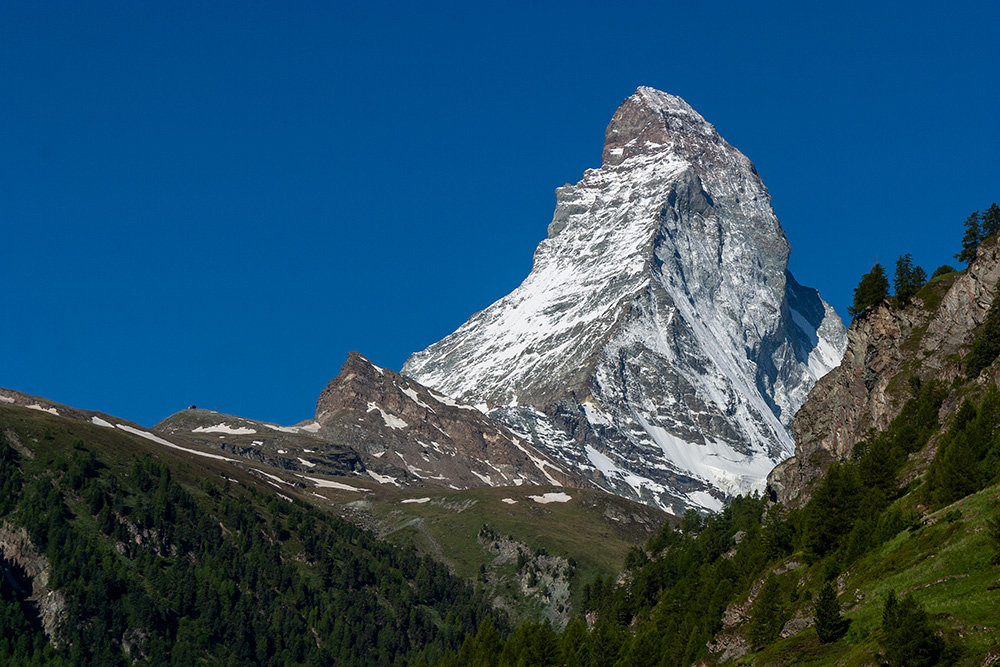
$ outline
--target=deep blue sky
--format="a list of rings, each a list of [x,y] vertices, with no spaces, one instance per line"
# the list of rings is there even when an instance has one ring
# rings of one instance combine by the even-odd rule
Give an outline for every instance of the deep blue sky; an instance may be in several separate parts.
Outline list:
[[[600,164],[604,128],[618,104],[642,84],[683,96],[758,166],[792,246],[791,269],[801,283],[818,288],[844,317],[856,282],[876,258],[889,267],[905,251],[930,272],[956,253],[966,215],[1000,198],[1000,56],[997,48],[998,2],[886,3],[655,2],[634,4],[548,3],[438,3],[72,2],[0,1],[0,259],[2,279],[0,385],[149,424],[193,403],[263,420],[292,423],[311,416],[318,393],[354,348],[383,366],[399,369],[408,354],[436,341],[521,282],[554,210],[554,189]]]

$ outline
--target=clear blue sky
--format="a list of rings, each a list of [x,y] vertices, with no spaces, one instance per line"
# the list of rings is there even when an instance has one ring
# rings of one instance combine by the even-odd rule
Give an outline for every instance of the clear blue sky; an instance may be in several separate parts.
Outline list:
[[[660,2],[636,3],[86,2],[0,1],[0,257],[2,280],[0,385],[83,408],[97,409],[148,425],[190,404],[287,424],[311,417],[318,393],[354,348],[381,365],[398,369],[409,354],[439,339],[523,280],[554,209],[554,189],[599,165],[604,129],[615,108],[641,84],[683,96],[758,166],[792,246],[791,269],[801,283],[818,288],[844,317],[854,286],[875,259],[890,267],[906,251],[930,272],[957,252],[965,216],[1000,198],[1000,58],[997,46],[1000,10],[995,2],[835,3]]]

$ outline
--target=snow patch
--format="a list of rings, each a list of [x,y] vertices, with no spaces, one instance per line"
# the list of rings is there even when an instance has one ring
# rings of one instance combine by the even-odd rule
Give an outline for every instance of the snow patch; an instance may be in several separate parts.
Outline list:
[[[421,498],[413,498],[401,500],[399,504],[423,504],[429,502],[431,499],[428,497]]]
[[[369,490],[329,480],[314,478],[303,475],[297,475],[301,478],[314,483],[317,488],[328,488],[340,490],[359,492],[368,492]]]
[[[611,426],[613,423],[609,416],[602,411],[597,405],[592,402],[588,401],[581,404],[588,422],[592,425]]]
[[[224,423],[213,426],[199,427],[192,430],[193,433],[221,433],[233,435],[241,435],[256,434],[257,430],[246,427],[232,427]]]
[[[407,388],[400,390],[418,405],[432,413],[436,412],[432,408],[421,400],[420,399],[416,391],[411,388],[407,387]]]
[[[114,428],[114,425],[95,415],[91,419],[91,423],[96,425],[105,427]]]
[[[264,472],[258,469],[253,468],[251,469],[265,477],[266,477],[279,483],[284,484],[289,486],[293,486],[293,484],[275,475]]]
[[[46,408],[38,404],[32,404],[26,406],[27,408],[45,412],[55,415],[59,415],[58,411],[52,407]]]
[[[390,483],[395,485],[400,486],[396,478],[391,476],[378,474],[370,470],[366,470],[367,474],[373,479],[377,482],[381,484],[386,484]]]
[[[298,456],[297,460],[302,464],[308,467],[316,467],[317,464],[314,463],[306,460]]]
[[[152,441],[165,446],[199,456],[235,463],[238,461],[219,455],[199,451],[179,446],[155,435],[123,424],[116,424],[117,428]]]
[[[530,495],[528,498],[539,504],[546,504],[554,502],[563,503],[567,502],[573,498],[564,492],[551,492],[540,495]]]
[[[486,484],[492,486],[493,484],[491,480],[490,476],[481,474],[473,470],[470,470],[471,473],[477,477]]]
[[[724,503],[707,492],[703,491],[697,491],[687,495],[690,500],[711,512],[718,512],[722,510],[724,506]]]
[[[517,501],[511,498],[502,498],[501,502],[512,505],[517,503]]]
[[[447,406],[470,410],[477,410],[477,408],[457,401],[447,396],[433,391],[429,391],[429,395],[437,401]]]
[[[389,428],[396,429],[408,428],[408,423],[396,416],[386,412],[379,406],[373,402],[369,401],[367,405],[368,407],[367,412],[371,412],[377,410],[381,415],[385,423]]]
[[[273,424],[267,423],[262,423],[262,425],[273,430],[291,434],[295,434],[299,432],[297,427],[291,427],[281,426]]]

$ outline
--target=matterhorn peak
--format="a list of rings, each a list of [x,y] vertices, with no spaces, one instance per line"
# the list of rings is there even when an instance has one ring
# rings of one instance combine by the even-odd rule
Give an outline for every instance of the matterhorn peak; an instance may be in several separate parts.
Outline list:
[[[707,142],[718,143],[723,141],[713,126],[681,98],[649,87],[639,87],[636,92],[622,103],[615,113],[606,129],[603,156],[603,165],[618,165],[634,156],[671,151],[686,152],[687,148]]]
[[[585,172],[581,182],[556,189],[557,203],[547,236],[536,249],[532,271],[516,290],[471,318],[455,332],[409,359],[401,372],[445,394],[471,404],[486,404],[492,415],[554,457],[579,468],[606,489],[678,512],[690,507],[715,511],[730,496],[763,489],[766,473],[794,451],[790,422],[816,380],[839,363],[846,341],[843,323],[815,291],[798,285],[787,269],[790,246],[770,204],[770,196],[752,164],[680,97],[642,86],[619,106],[607,128],[602,168]]]

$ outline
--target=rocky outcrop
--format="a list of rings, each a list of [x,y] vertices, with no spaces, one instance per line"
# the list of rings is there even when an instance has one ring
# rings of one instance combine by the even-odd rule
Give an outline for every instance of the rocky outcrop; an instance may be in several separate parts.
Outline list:
[[[454,333],[407,360],[402,373],[459,400],[479,405],[557,459],[584,471],[607,490],[679,513],[685,509],[718,510],[729,496],[763,489],[764,478],[774,464],[792,454],[791,420],[815,381],[839,362],[845,343],[843,324],[815,290],[800,286],[787,271],[789,244],[771,207],[770,196],[753,165],[681,98],[642,86],[618,108],[606,129],[602,168],[585,172],[581,182],[556,189],[556,208],[545,239],[536,248],[532,272],[515,291],[474,316]]]
[[[969,350],[977,327],[982,324],[993,301],[1000,274],[1000,240],[994,238],[981,245],[976,258],[965,272],[939,278],[925,286],[909,306],[900,309],[890,301],[885,301],[856,316],[848,331],[848,345],[840,366],[816,383],[807,401],[796,415],[793,427],[796,443],[795,455],[777,466],[768,477],[768,484],[776,499],[791,507],[800,507],[809,499],[812,487],[831,462],[849,458],[856,444],[871,432],[884,429],[898,414],[911,395],[909,378],[916,377],[923,381],[935,380],[948,384],[963,373],[962,360]],[[940,417],[944,421],[958,406],[957,397],[951,397],[942,406]]]
[[[522,598],[530,600],[540,608],[541,614],[559,631],[563,630],[569,621],[572,608],[570,604],[570,585],[575,569],[566,558],[545,553],[510,537],[497,534],[484,525],[476,539],[492,559],[480,579],[493,596],[494,606],[514,612],[506,587],[515,582]]]
[[[856,317],[848,331],[847,349],[839,367],[818,381],[806,402],[796,416],[793,427],[796,443],[796,455],[779,464],[770,474],[767,482],[780,502],[793,507],[800,506],[808,497],[807,490],[831,462],[848,458],[855,444],[871,430],[884,428],[903,405],[898,396],[888,392],[889,383],[901,372],[909,357],[903,346],[917,328],[926,326],[927,315],[919,308],[897,310],[884,303]]]
[[[46,637],[58,648],[60,641],[59,629],[67,617],[67,605],[63,592],[49,588],[50,567],[47,559],[32,543],[26,529],[5,521],[0,524],[0,558],[14,565],[24,576],[26,580],[16,584],[26,596],[26,600],[36,611]]]
[[[375,458],[361,454],[350,447],[338,444],[318,435],[319,425],[311,420],[291,426],[282,426],[203,409],[189,408],[164,419],[153,427],[154,431],[225,452],[256,463],[260,463],[276,468],[304,474],[320,474],[338,476],[364,475],[369,469],[381,474],[402,474],[398,468],[387,469]]]
[[[322,391],[317,402],[315,421],[318,426],[317,434],[403,470],[411,482],[456,488],[527,485],[558,485],[579,486],[587,483],[586,478],[558,463],[474,407],[451,399],[393,371],[376,366],[356,352],[351,352],[340,373]]]

